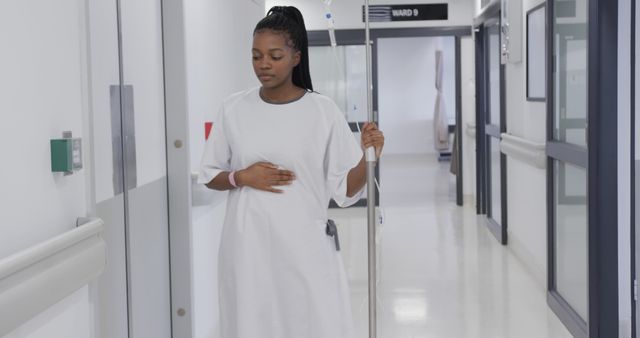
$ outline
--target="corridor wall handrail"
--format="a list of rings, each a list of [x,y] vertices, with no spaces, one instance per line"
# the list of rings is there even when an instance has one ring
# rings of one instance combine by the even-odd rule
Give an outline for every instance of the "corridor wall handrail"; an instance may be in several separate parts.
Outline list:
[[[106,244],[101,236],[104,226],[102,219],[94,218],[72,230],[0,260],[0,319],[0,336],[7,334],[53,305],[89,283],[103,272],[106,264]]]
[[[531,141],[526,139],[509,134],[503,132],[501,142],[500,144],[501,152],[510,157],[517,159],[534,167],[541,169],[546,169],[546,161],[545,144]]]

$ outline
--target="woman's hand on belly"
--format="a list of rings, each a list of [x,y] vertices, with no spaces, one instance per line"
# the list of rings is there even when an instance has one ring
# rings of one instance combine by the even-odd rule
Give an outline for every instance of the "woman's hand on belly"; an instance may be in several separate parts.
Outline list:
[[[291,185],[295,178],[295,174],[289,170],[279,169],[278,166],[268,162],[258,162],[245,169],[236,172],[236,179],[238,186],[243,187],[247,186],[256,189],[276,193],[282,193],[283,191],[274,187]]]

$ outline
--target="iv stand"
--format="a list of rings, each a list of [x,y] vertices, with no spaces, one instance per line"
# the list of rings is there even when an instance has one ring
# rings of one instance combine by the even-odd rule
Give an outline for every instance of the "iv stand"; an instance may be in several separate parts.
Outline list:
[[[375,151],[373,147],[366,148],[367,179],[368,237],[368,293],[369,315],[369,338],[377,338],[377,327],[376,304],[377,300],[376,285],[377,280],[376,267],[376,258],[375,197],[375,192],[376,186],[374,182],[374,176],[376,161]],[[367,78],[367,100],[368,122],[374,122],[372,91],[372,65],[370,32],[369,9],[369,0],[365,0],[365,34]]]

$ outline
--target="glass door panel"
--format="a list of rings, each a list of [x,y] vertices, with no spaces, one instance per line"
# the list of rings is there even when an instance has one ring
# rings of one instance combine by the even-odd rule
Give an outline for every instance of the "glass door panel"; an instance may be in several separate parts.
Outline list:
[[[581,23],[575,20],[567,22],[564,18],[556,18],[554,40],[557,51],[555,62],[557,70],[554,77],[556,97],[554,111],[554,139],[558,141],[586,147],[587,132],[587,43],[586,39],[587,29],[586,21]],[[581,15],[586,17],[586,12]]]
[[[495,17],[487,20],[481,30],[484,42],[483,50],[484,66],[483,82],[484,88],[484,135],[486,139],[484,147],[485,184],[484,191],[487,203],[488,226],[496,238],[503,244],[507,243],[506,221],[504,215],[506,201],[503,195],[506,173],[505,168],[506,162],[500,150],[501,135],[506,129],[504,122],[503,91],[504,85],[504,71],[500,57],[501,45],[499,12]]]
[[[346,115],[348,122],[360,122],[367,121],[366,72],[366,65],[363,61],[366,53],[364,45],[346,45],[333,48],[329,46],[321,46],[309,47],[310,70],[313,81],[314,90],[333,99]]]
[[[587,7],[589,0],[577,0],[570,3],[556,0],[552,4],[548,18],[551,23],[549,39],[550,55],[549,61],[555,65],[550,68],[549,82],[551,95],[548,101],[548,118],[550,123],[547,138],[547,153],[551,162],[547,173],[550,184],[548,188],[550,233],[549,254],[551,260],[548,272],[550,277],[549,290],[551,307],[568,326],[575,328],[572,332],[587,333],[589,323],[589,217],[587,205],[588,201],[588,148],[587,135],[589,109],[588,104],[588,75]]]
[[[150,0],[138,2],[106,2],[93,0],[88,3],[91,55],[91,84],[92,126],[96,215],[105,221],[105,239],[107,243],[107,267],[98,282],[99,332],[101,337],[117,338],[136,337],[171,337],[171,319],[169,277],[168,203],[166,169],[163,71],[160,2]]]
[[[92,123],[93,164],[95,194],[94,198],[96,204],[95,215],[104,220],[105,228],[103,235],[107,245],[107,263],[104,272],[97,281],[98,303],[98,310],[97,330],[102,337],[125,338],[129,336],[128,306],[129,308],[127,283],[128,273],[127,260],[126,233],[123,156],[120,105],[120,71],[118,29],[118,11],[116,2],[92,0],[87,3],[89,19],[90,58]]]
[[[490,171],[490,180],[491,184],[490,188],[491,202],[490,200],[491,209],[488,215],[499,224],[501,224],[502,207],[501,190],[501,163],[500,140],[494,137],[489,137],[489,143],[490,141],[489,149],[490,165],[489,163]]]
[[[587,196],[586,191],[587,173],[585,169],[559,161],[554,161],[555,185],[555,239],[556,261],[555,270],[557,291],[562,295],[564,299],[580,316],[583,320],[587,320],[588,291],[587,286],[588,275],[587,274],[588,258],[587,237],[588,233],[587,224]]]
[[[161,2],[156,0],[133,1],[121,1],[122,60],[123,102],[125,161],[128,186],[127,204],[128,214],[128,238],[130,271],[129,275],[131,332],[131,337],[171,337],[171,327],[168,211],[164,91],[161,13]]]
[[[500,75],[500,48],[499,20],[487,24],[486,30],[488,34],[487,50],[488,84],[487,88],[488,92],[488,106],[487,123],[500,127],[501,110]]]

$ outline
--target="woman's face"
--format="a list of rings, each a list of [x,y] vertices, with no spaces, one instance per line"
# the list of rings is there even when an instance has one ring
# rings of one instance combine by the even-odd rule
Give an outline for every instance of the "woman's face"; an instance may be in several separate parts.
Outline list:
[[[285,84],[291,82],[291,75],[294,67],[298,65],[300,61],[300,52],[296,50],[288,44],[284,34],[280,32],[276,32],[267,29],[254,33],[252,55],[254,72],[264,87],[270,89],[278,88]]]

